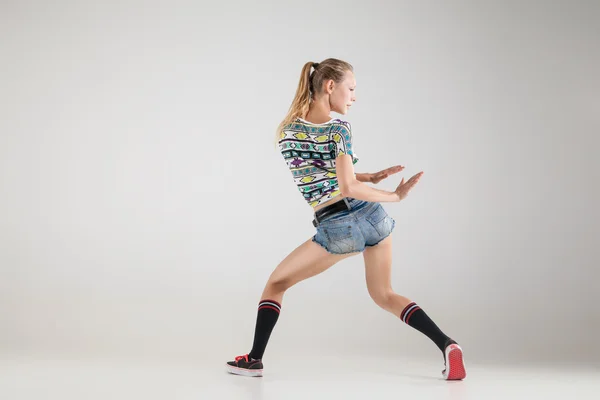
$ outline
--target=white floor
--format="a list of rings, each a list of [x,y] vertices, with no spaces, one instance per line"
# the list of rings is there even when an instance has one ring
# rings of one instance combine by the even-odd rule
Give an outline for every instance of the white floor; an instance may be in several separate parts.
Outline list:
[[[225,372],[223,366],[191,363],[91,360],[68,360],[17,358],[0,360],[0,400],[33,399],[111,399],[197,399],[248,399],[252,400],[335,399],[482,399],[600,399],[600,369],[567,367],[566,369],[480,366],[467,364],[468,376],[464,382],[446,382],[441,379],[440,365],[401,359],[358,359],[350,356],[342,359],[322,357],[298,360],[294,366],[292,359],[274,360],[266,366],[264,378],[250,378],[231,375]]]

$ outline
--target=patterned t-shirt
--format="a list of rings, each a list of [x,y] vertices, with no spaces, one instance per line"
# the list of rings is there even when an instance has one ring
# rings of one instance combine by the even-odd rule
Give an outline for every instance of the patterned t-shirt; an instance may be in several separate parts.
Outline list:
[[[340,154],[350,155],[354,165],[358,160],[352,148],[351,126],[348,122],[337,119],[333,119],[325,123],[319,124],[311,123],[298,117],[293,123],[289,124],[282,130],[279,142],[280,151],[293,176],[295,182],[304,198],[313,208],[328,201],[341,194],[336,173],[336,157]]]

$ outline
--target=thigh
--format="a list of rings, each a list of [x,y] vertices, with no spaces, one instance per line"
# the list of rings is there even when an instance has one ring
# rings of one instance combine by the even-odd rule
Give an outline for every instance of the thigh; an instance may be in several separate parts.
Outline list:
[[[368,247],[364,250],[363,254],[365,265],[365,271],[367,287],[371,296],[391,290],[391,277],[392,255],[392,236],[390,235],[375,246]]]
[[[309,239],[291,252],[276,268],[271,275],[270,280],[285,282],[287,286],[291,286],[296,283],[316,275],[326,270],[333,265],[338,262],[355,254],[332,254],[328,252],[321,246]]]

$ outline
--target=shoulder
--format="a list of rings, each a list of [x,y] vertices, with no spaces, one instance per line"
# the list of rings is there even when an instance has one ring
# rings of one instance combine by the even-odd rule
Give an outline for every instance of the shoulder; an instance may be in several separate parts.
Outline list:
[[[293,119],[295,120],[290,121],[281,128],[284,130],[290,130],[297,129],[301,128],[302,123],[303,122],[298,119]]]
[[[350,135],[351,137],[352,132],[352,128],[350,122],[344,120],[338,119],[334,119],[332,122],[332,131],[336,133],[339,133],[345,136],[346,136],[348,140]]]
[[[351,125],[349,121],[344,120],[340,119],[334,119],[332,122],[332,124],[339,125],[341,125],[348,128],[349,129],[351,129]]]

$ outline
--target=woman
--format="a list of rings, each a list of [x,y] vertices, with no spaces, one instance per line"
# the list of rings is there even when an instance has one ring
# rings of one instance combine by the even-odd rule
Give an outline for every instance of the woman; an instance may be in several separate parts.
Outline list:
[[[443,353],[445,362],[443,377],[449,380],[460,380],[466,376],[461,346],[444,334],[419,306],[407,298],[397,294],[391,289],[392,235],[395,223],[379,203],[401,201],[421,178],[423,172],[416,174],[407,181],[403,179],[395,191],[389,192],[370,187],[364,182],[377,183],[388,176],[403,170],[401,166],[392,167],[374,174],[354,173],[354,165],[358,160],[352,146],[352,135],[350,123],[329,117],[331,112],[345,115],[356,99],[354,94],[356,83],[351,65],[341,60],[330,58],[319,63],[309,62],[304,65],[295,98],[286,117],[276,131],[279,148],[302,195],[315,212],[313,224],[316,228],[316,234],[297,248],[282,261],[272,273],[264,289],[259,304],[253,346],[249,353],[227,363],[227,371],[236,374],[250,376],[262,376],[263,370],[262,358],[269,338],[279,316],[284,293],[298,282],[321,273],[343,259],[362,252],[365,263],[368,292],[376,304],[400,318],[406,323],[429,337]]]

